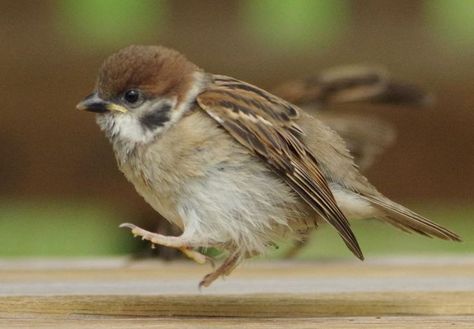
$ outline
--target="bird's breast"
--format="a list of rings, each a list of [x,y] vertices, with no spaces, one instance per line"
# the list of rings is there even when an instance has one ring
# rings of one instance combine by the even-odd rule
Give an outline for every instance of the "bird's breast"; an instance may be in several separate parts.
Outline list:
[[[169,221],[182,228],[183,226],[182,221],[176,211],[176,204],[178,197],[179,184],[173,185],[170,180],[165,178],[169,175],[166,170],[160,166],[160,161],[152,159],[143,154],[137,154],[135,157],[131,158],[119,165],[120,169],[128,180],[133,184],[136,190],[145,200],[154,209]]]

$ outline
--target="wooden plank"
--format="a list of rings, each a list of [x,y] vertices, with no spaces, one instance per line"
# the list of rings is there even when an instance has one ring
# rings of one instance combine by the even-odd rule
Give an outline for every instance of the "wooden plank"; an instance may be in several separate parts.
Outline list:
[[[219,281],[209,289],[197,290],[197,281],[210,269],[187,262],[164,263],[155,261],[131,262],[124,259],[68,260],[0,261],[0,328],[76,328],[85,326],[92,328],[170,328],[185,326],[203,328],[285,328],[289,327],[312,328],[319,326],[327,328],[348,327],[376,328],[381,326],[392,328],[411,328],[418,326],[433,328],[455,327],[467,328],[474,327],[474,256],[429,259],[413,258],[397,258],[374,260],[362,263],[355,261],[321,262],[251,262],[240,268],[228,279]]]
[[[319,317],[413,315],[474,315],[474,292],[412,292],[408,293],[386,292],[382,293],[324,294],[315,295],[311,294],[243,295],[170,295],[158,296],[118,295],[25,296],[0,298],[0,314],[13,316],[32,315],[36,317],[97,316],[167,317],[276,317],[288,318],[309,317]]]
[[[474,291],[474,257],[468,258],[452,258],[440,260],[419,259],[385,260],[365,262],[350,261],[330,262],[250,262],[239,268],[225,280],[218,280],[210,287],[199,291],[197,285],[200,279],[210,270],[209,266],[201,266],[188,262],[127,262],[123,259],[87,261],[66,261],[0,262],[0,296],[53,295],[134,295],[219,294],[260,294],[339,293],[405,291],[442,291],[446,292],[461,291]]]
[[[19,319],[0,320],[0,328],[11,328],[80,329],[84,328],[119,329],[163,329],[184,328],[207,329],[217,328],[222,329],[283,329],[292,328],[306,329],[323,328],[327,329],[340,328],[362,328],[366,329],[393,328],[403,329],[424,328],[442,329],[449,328],[473,328],[474,317],[467,316],[445,317],[404,317],[399,316],[395,317],[356,317],[322,318],[281,319],[225,318],[128,318],[76,319],[52,319],[48,320],[38,319]]]

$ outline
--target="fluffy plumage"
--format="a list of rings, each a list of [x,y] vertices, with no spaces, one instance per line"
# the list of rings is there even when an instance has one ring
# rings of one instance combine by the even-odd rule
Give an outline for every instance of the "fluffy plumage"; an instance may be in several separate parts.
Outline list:
[[[93,109],[98,113],[98,122],[113,145],[120,169],[150,205],[167,219],[182,228],[183,234],[178,237],[168,237],[145,231],[131,224],[125,224],[132,232],[158,244],[177,248],[198,261],[202,260],[193,248],[213,246],[229,250],[230,256],[218,269],[204,278],[201,284],[207,286],[220,276],[229,274],[242,258],[262,253],[267,246],[286,236],[304,236],[306,228],[316,226],[318,221],[325,220],[335,227],[351,251],[359,258],[364,258],[346,217],[376,217],[407,230],[453,240],[459,240],[457,235],[389,200],[379,193],[358,171],[342,139],[333,131],[317,119],[302,112],[295,106],[253,85],[228,77],[204,73],[177,53],[162,47],[132,46],[119,52],[108,59],[101,69],[95,93],[77,106],[81,109]],[[167,113],[156,127],[145,124],[143,119],[161,108],[166,109]],[[140,93],[139,101],[128,102],[126,95],[130,89]]]

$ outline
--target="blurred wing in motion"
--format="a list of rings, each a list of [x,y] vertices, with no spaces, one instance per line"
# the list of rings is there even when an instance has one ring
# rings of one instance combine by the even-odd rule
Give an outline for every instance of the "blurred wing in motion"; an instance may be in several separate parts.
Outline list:
[[[348,66],[344,67],[339,67],[327,70],[320,74],[307,77],[306,79],[301,79],[290,81],[279,86],[273,90],[273,93],[293,104],[303,107],[308,106],[314,106],[323,107],[335,103],[362,102],[395,105],[408,105],[417,106],[430,105],[433,101],[433,96],[413,85],[407,83],[394,81],[384,69],[374,67],[362,66]]]
[[[419,88],[411,84],[393,81],[387,71],[381,68],[366,66],[346,66],[326,70],[320,74],[311,76],[305,79],[294,80],[283,84],[274,89],[275,94],[294,104],[308,110],[319,110],[317,117],[338,133],[345,141],[356,163],[362,171],[367,170],[381,153],[395,142],[396,135],[394,127],[380,119],[345,114],[339,111],[332,111],[330,106],[337,103],[348,103],[363,102],[383,105],[418,106],[426,106],[432,103],[433,97]]]

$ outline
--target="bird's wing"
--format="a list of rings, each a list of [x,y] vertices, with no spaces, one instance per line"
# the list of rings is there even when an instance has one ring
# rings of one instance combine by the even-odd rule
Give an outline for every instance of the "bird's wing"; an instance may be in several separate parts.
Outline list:
[[[278,86],[273,91],[275,94],[288,101],[299,106],[324,106],[336,103],[361,102],[394,105],[410,105],[415,106],[428,105],[434,100],[432,96],[414,85],[403,82],[394,81],[390,76],[387,71],[381,68],[359,65],[361,66],[346,66],[333,68],[325,71],[317,75],[308,76],[307,78],[289,81]]]
[[[296,107],[257,87],[229,77],[214,74],[212,84],[202,93],[197,98],[197,104],[234,137],[238,141],[266,161],[276,174],[283,178],[295,192],[313,208],[316,212],[336,229],[348,247],[358,258],[363,259],[362,253],[348,221],[338,206],[319,167],[317,160],[301,139],[303,132],[294,121],[299,115],[299,111]]]

